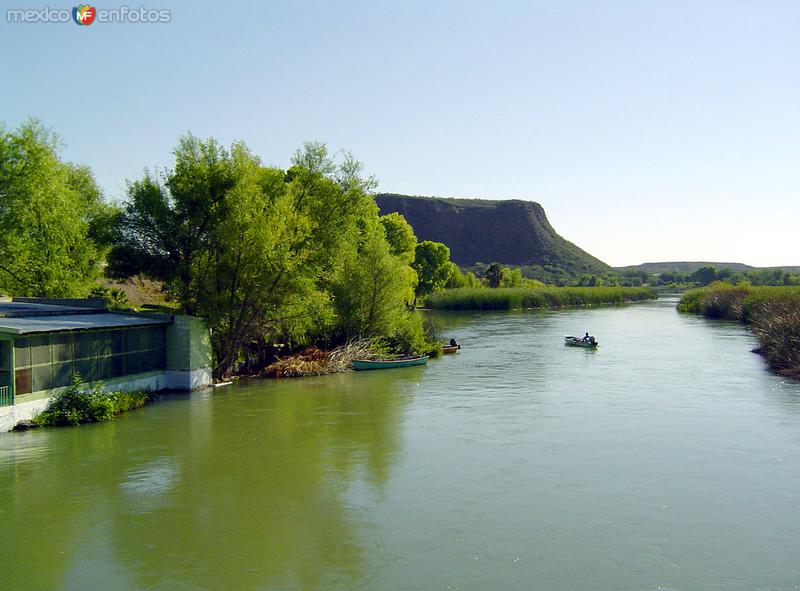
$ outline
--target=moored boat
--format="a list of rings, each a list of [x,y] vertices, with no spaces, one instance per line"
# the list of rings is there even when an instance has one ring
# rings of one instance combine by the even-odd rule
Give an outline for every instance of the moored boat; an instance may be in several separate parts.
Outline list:
[[[386,369],[424,365],[428,362],[428,356],[418,356],[416,357],[407,357],[395,359],[371,360],[359,359],[352,362],[354,370],[369,370]]]
[[[580,338],[572,336],[565,336],[564,339],[566,345],[571,346],[595,349],[599,344],[592,336],[592,340],[584,340]]]

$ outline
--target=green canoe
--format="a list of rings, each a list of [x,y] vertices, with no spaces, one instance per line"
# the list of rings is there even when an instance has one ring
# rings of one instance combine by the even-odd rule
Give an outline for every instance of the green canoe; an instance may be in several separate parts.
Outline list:
[[[419,357],[409,357],[396,359],[378,360],[353,360],[353,368],[356,370],[366,370],[387,369],[420,365],[425,365],[428,360],[428,356],[421,356]]]

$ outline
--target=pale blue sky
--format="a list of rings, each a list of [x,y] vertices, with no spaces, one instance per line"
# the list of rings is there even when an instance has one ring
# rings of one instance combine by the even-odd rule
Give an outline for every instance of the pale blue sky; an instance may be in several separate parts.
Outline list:
[[[90,165],[109,198],[124,198],[125,181],[140,175],[144,166],[169,165],[176,138],[187,131],[227,143],[242,138],[268,163],[286,167],[292,152],[306,140],[324,140],[332,150],[350,149],[379,180],[381,191],[444,196],[529,199],[541,202],[558,232],[613,266],[660,260],[727,260],[759,265],[799,264],[800,162],[800,1],[713,1],[387,2],[141,2],[147,8],[171,8],[169,24],[8,24],[6,8],[56,6],[56,2],[7,2],[3,7],[0,42],[5,69],[0,97],[0,120],[10,127],[33,115],[51,126],[64,138],[66,159]]]

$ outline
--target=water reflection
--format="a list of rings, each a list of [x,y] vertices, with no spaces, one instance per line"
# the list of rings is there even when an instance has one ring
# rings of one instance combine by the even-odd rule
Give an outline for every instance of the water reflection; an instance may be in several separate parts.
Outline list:
[[[799,539],[800,387],[767,372],[747,328],[676,314],[673,302],[648,302],[627,307],[562,311],[445,315],[444,329],[465,344],[460,353],[431,361],[428,367],[279,382],[254,381],[205,394],[171,398],[111,424],[0,437],[0,586],[12,589],[564,589],[788,589],[800,580],[795,541]],[[563,346],[563,334],[595,333],[602,344],[596,353]]]
[[[379,491],[388,478],[399,444],[398,428],[409,397],[403,394],[419,379],[421,369],[371,375],[355,374],[282,383],[257,381],[208,397],[169,400],[113,424],[3,437],[5,460],[0,470],[3,534],[0,541],[4,580],[15,582],[12,588],[52,589],[76,585],[91,589],[94,578],[81,581],[81,572],[94,577],[124,569],[136,588],[164,589],[348,588],[364,578],[365,524],[345,496],[356,479]],[[89,560],[91,567],[74,569],[75,563]],[[109,527],[98,529],[97,524],[107,519]],[[16,445],[27,451],[14,457]]]

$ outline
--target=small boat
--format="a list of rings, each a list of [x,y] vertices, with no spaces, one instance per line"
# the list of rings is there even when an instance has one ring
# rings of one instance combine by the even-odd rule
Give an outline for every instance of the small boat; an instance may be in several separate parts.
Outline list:
[[[587,348],[592,349],[596,348],[600,344],[595,340],[585,341],[580,338],[572,336],[565,336],[564,339],[566,345],[571,346]]]
[[[423,365],[427,364],[428,356],[418,356],[416,357],[407,357],[394,359],[370,360],[359,359],[352,362],[354,370],[368,370],[387,369]]]
[[[461,346],[459,345],[443,345],[443,354],[452,354],[456,353],[460,350]]]

